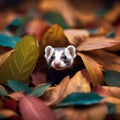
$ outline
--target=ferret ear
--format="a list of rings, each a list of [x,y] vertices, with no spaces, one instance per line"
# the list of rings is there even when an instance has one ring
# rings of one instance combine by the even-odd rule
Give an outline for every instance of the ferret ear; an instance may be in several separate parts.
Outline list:
[[[45,58],[47,58],[50,54],[52,50],[53,52],[53,50],[52,46],[46,46],[45,49]]]
[[[76,56],[76,49],[73,45],[69,45],[67,48],[70,53],[74,59]]]

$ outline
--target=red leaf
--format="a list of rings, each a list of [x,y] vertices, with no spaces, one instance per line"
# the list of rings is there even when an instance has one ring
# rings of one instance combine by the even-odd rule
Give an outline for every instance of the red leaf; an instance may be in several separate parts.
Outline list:
[[[49,120],[47,119],[52,120],[56,120],[54,115],[50,109],[39,99],[35,97],[30,96],[26,96],[21,100],[19,106],[20,104],[20,111],[24,120]]]
[[[4,107],[9,109],[16,110],[18,104],[16,103],[18,102],[12,99],[9,99],[5,101],[4,106]]]

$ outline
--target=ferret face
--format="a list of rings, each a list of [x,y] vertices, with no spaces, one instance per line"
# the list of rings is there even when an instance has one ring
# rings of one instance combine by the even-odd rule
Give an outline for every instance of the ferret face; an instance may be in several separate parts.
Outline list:
[[[76,56],[76,50],[74,46],[70,45],[66,48],[54,48],[51,46],[47,46],[45,49],[45,58],[48,65],[53,68],[57,70],[61,70],[65,69],[69,67],[71,67],[72,63],[73,65],[74,59]]]

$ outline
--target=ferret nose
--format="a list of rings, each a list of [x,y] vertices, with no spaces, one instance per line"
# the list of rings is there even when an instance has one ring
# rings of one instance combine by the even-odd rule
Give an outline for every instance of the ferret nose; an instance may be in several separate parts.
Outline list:
[[[57,68],[58,67],[60,66],[60,61],[55,61],[54,64]]]

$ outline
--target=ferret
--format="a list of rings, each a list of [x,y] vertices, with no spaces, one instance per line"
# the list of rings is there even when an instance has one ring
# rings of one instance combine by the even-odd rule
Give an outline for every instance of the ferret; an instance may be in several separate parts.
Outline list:
[[[71,77],[75,74],[78,70],[80,68],[78,64],[76,65],[78,68],[78,69],[77,69],[73,67],[72,67],[74,63],[74,61],[77,55],[76,54],[76,48],[72,45],[70,45],[66,47],[54,48],[51,46],[46,46],[45,48],[45,52],[44,56],[49,67],[47,77],[48,82],[52,82],[52,85],[55,85],[60,83],[62,79],[68,75]]]
[[[73,63],[76,56],[76,50],[74,46],[70,45],[68,47],[64,48],[60,47],[62,48],[54,48],[51,46],[47,46],[45,49],[45,58],[48,65],[56,70],[61,70],[71,67]]]

